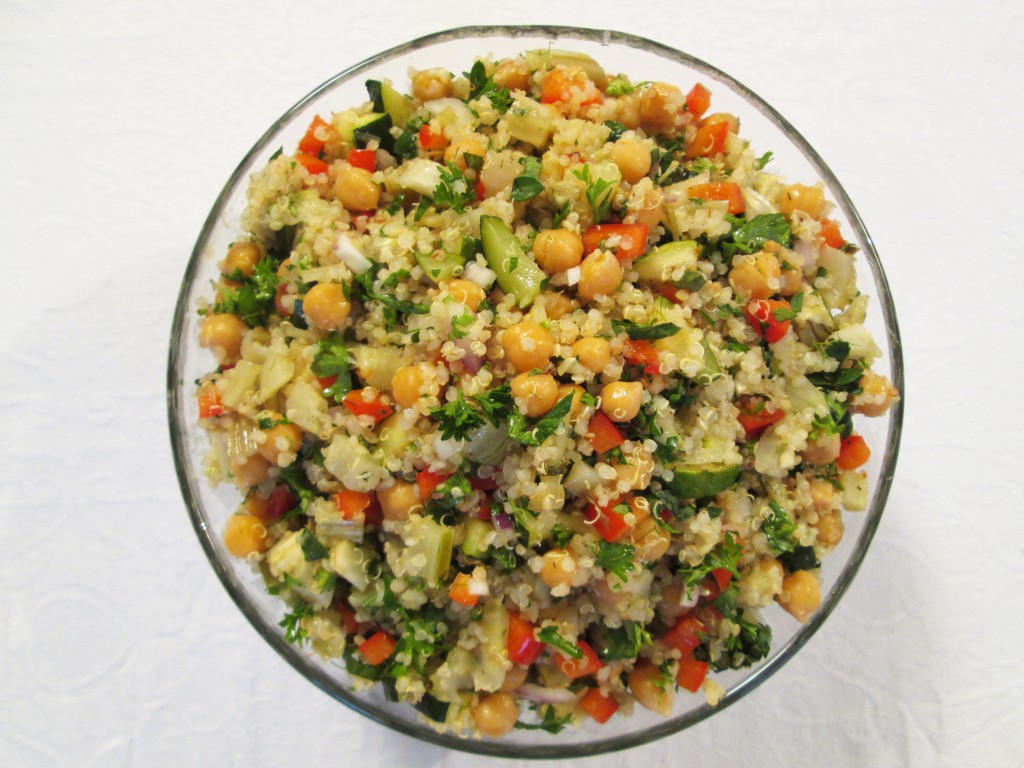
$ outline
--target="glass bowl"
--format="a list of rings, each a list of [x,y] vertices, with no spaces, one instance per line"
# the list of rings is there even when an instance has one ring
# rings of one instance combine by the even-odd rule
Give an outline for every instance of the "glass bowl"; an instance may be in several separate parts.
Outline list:
[[[469,67],[475,55],[510,56],[529,49],[555,46],[588,53],[611,73],[622,72],[637,80],[660,80],[686,87],[700,79],[714,91],[714,109],[740,115],[744,135],[758,152],[774,151],[773,169],[802,184],[822,180],[844,233],[861,248],[856,259],[861,289],[872,297],[867,324],[884,354],[873,367],[888,374],[898,389],[903,392],[902,354],[896,315],[882,266],[867,230],[838,180],[807,141],[771,106],[727,74],[702,61],[664,45],[625,33],[558,27],[468,27],[441,32],[392,48],[345,70],[312,91],[276,121],[245,155],[218,197],[198,237],[186,269],[177,304],[170,341],[167,393],[171,439],[179,482],[196,534],[211,564],[235,603],[265,641],[302,675],[343,704],[384,725],[426,741],[469,752],[530,758],[582,756],[631,747],[673,734],[725,709],[759,685],[799,650],[828,617],[854,577],[880,521],[896,465],[902,418],[902,401],[882,419],[857,419],[857,428],[875,449],[866,467],[872,488],[868,511],[844,515],[848,534],[822,565],[822,604],[807,624],[798,624],[774,603],[762,613],[774,631],[771,655],[752,668],[715,675],[728,691],[714,709],[706,704],[702,695],[679,695],[672,716],[666,719],[638,707],[631,717],[615,717],[603,726],[590,720],[556,735],[534,730],[514,730],[498,740],[479,740],[436,732],[410,705],[387,702],[380,686],[356,692],[340,662],[324,662],[310,649],[287,644],[278,625],[284,604],[265,592],[263,581],[247,564],[228,555],[220,538],[226,521],[239,503],[238,491],[228,484],[211,489],[203,474],[206,434],[197,427],[198,410],[193,381],[213,368],[212,356],[198,345],[197,300],[209,296],[219,260],[238,233],[250,174],[262,167],[280,146],[294,147],[315,114],[336,111],[365,101],[365,79],[408,81],[408,68],[446,67],[456,72]]]

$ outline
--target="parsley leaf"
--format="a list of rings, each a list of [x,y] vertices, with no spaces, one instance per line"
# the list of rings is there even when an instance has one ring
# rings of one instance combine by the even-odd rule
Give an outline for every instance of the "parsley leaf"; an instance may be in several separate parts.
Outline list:
[[[550,704],[544,706],[544,713],[540,724],[530,724],[517,721],[514,726],[515,729],[528,730],[544,730],[553,734],[557,734],[571,721],[573,716],[571,712],[563,716],[557,716],[554,707]]]
[[[595,565],[602,568],[611,573],[615,574],[624,583],[628,578],[627,574],[633,571],[636,567],[633,559],[634,549],[632,545],[621,543],[614,543],[601,540],[595,561]]]
[[[616,333],[626,333],[630,339],[639,340],[655,340],[669,337],[678,333],[682,328],[672,323],[666,323],[643,325],[624,320],[612,319],[611,324]]]
[[[595,179],[591,176],[589,163],[584,165],[583,170],[573,170],[573,175],[585,182],[587,186],[585,195],[593,213],[595,223],[599,224],[605,219],[610,209],[615,187],[612,181],[599,178]]]
[[[301,535],[300,544],[305,560],[308,562],[321,560],[329,556],[329,552],[320,540],[306,527]]]
[[[744,222],[731,231],[729,237],[736,250],[746,253],[753,253],[762,247],[764,243],[770,240],[775,241],[787,247],[791,244],[791,229],[783,214],[762,214],[748,221],[738,220]]]
[[[567,529],[560,524],[555,524],[550,531],[550,536],[555,547],[564,548],[572,539],[575,534],[572,530]]]
[[[575,659],[582,659],[584,655],[583,651],[576,644],[572,643],[561,636],[558,632],[556,627],[550,625],[541,629],[537,634],[537,639],[542,642],[556,648],[568,656]]]
[[[572,205],[571,201],[567,200],[556,213],[553,218],[552,227],[554,229],[558,229],[572,210]]]
[[[278,625],[285,630],[284,635],[286,642],[292,643],[300,645],[308,638],[308,633],[301,627],[301,620],[305,618],[313,616],[314,610],[312,606],[304,602],[300,602],[294,606],[292,612],[286,613]]]
[[[793,551],[779,555],[778,559],[789,573],[801,570],[810,570],[820,567],[821,563],[817,557],[814,547],[810,546],[799,545],[794,547]]]
[[[352,390],[352,377],[349,368],[349,356],[344,340],[334,333],[327,338],[319,342],[319,349],[310,368],[316,377],[324,378],[337,375],[337,380],[324,391],[339,400]]]
[[[291,489],[297,496],[300,503],[292,509],[287,511],[281,520],[286,519],[294,515],[306,513],[309,503],[316,497],[316,493],[309,482],[308,477],[299,460],[279,470],[279,476]]]
[[[390,294],[378,292],[375,288],[375,282],[376,276],[382,268],[383,264],[371,261],[371,267],[353,278],[352,288],[355,298],[364,301],[377,301],[383,305],[386,330],[393,330],[398,319],[409,314],[427,314],[430,306],[423,304],[418,304],[405,300],[400,300]],[[395,278],[397,283],[397,275],[392,275],[388,280]]]
[[[767,151],[760,157],[755,161],[757,166],[758,170],[764,169],[767,164],[773,159],[774,155],[773,151]]]
[[[498,386],[473,397],[483,409],[489,421],[495,426],[499,425],[506,413],[515,406],[509,383]]]
[[[735,578],[739,578],[738,564],[742,549],[731,532],[727,532],[723,541],[708,553],[700,564],[692,567],[686,566],[680,568],[679,573],[683,578],[688,588],[698,585],[711,571],[721,568],[729,571]]]
[[[514,440],[526,446],[538,446],[555,433],[572,406],[573,394],[569,394],[557,402],[555,406],[546,414],[538,420],[529,420],[517,409],[513,408],[509,415],[509,437]]]
[[[600,632],[600,641],[596,648],[599,658],[605,661],[625,659],[635,659],[639,654],[641,649],[653,642],[652,636],[641,623],[633,621],[628,621],[618,628],[601,627]]]
[[[769,548],[777,556],[784,553],[793,551],[794,547],[792,537],[797,527],[784,508],[774,501],[768,502],[772,513],[763,520],[762,531],[766,537]]]
[[[507,88],[498,86],[492,78],[487,76],[485,67],[482,61],[478,60],[473,64],[469,73],[462,73],[469,79],[471,88],[467,102],[486,96],[490,101],[493,108],[501,114],[507,113],[512,101],[511,94]]]
[[[544,184],[538,179],[541,171],[541,162],[539,158],[529,156],[520,158],[519,162],[525,167],[518,177],[514,180],[510,194],[510,199],[514,202],[520,202],[529,200],[543,192],[545,188]]]
[[[431,410],[430,415],[438,420],[442,433],[442,439],[464,439],[470,431],[484,424],[484,416],[466,401],[461,391],[457,391],[455,400],[447,403],[442,406]]]
[[[609,142],[615,143],[628,129],[625,125],[617,121],[609,120],[604,122],[604,125],[609,128],[610,132],[608,139]]]
[[[464,212],[466,207],[477,199],[475,189],[462,171],[453,163],[449,162],[446,168],[442,168],[440,172],[440,182],[435,189],[432,199],[434,205],[440,208],[448,208],[458,213]]]

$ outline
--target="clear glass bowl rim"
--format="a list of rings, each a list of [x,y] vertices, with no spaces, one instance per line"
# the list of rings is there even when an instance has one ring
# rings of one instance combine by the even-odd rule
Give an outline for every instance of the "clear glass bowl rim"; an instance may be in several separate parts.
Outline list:
[[[892,409],[883,463],[862,534],[832,589],[814,616],[769,661],[727,692],[715,709],[702,708],[670,719],[654,727],[584,743],[514,745],[497,741],[475,740],[437,732],[427,726],[398,718],[387,709],[356,697],[305,658],[260,617],[244,589],[237,585],[220,561],[187,468],[189,453],[179,426],[185,423],[178,388],[179,343],[186,313],[188,290],[196,278],[203,250],[232,190],[240,183],[248,163],[266,148],[274,134],[314,99],[340,81],[351,79],[370,68],[427,45],[465,38],[549,38],[553,42],[571,38],[601,44],[615,43],[641,49],[703,72],[723,82],[779,127],[804,155],[826,183],[855,228],[874,277],[889,340],[892,381],[900,392],[905,393],[902,345],[891,291],[873,242],[858,212],[840,183],[818,153],[786,119],[757,94],[720,69],[669,46],[630,33],[549,25],[507,26],[479,25],[453,28],[423,36],[381,52],[340,72],[310,92],[274,122],[243,158],[222,189],[199,234],[186,269],[174,315],[168,355],[167,396],[170,436],[177,477],[193,528],[210,563],[231,598],[259,634],[293,668],[333,698],[370,719],[421,740],[462,751],[502,757],[539,759],[577,757],[605,753],[645,744],[683,730],[732,705],[777,671],[813,636],[834,609],[857,573],[879,524],[895,473],[902,428],[904,397]]]

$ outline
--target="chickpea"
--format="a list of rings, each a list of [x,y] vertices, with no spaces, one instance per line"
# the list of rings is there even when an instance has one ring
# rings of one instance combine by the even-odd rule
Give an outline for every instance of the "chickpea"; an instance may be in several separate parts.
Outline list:
[[[642,401],[643,391],[643,386],[641,382],[610,382],[603,387],[601,393],[601,409],[612,421],[620,423],[629,421],[636,417],[639,412]]]
[[[459,278],[446,281],[444,285],[450,295],[458,302],[463,304],[471,310],[475,312],[479,307],[485,296],[483,289],[476,284],[468,280]]]
[[[268,545],[266,540],[267,534],[267,529],[259,519],[251,514],[233,514],[228,521],[224,534],[224,543],[227,550],[234,556],[240,558],[246,558],[253,554],[265,552]]]
[[[739,258],[730,271],[728,277],[730,285],[737,294],[754,300],[767,299],[776,293],[780,287],[780,277],[781,271],[778,259],[773,255],[762,250],[752,256]]]
[[[219,265],[223,275],[229,277],[234,274],[236,270],[243,276],[247,277],[252,275],[256,266],[263,257],[259,247],[255,243],[249,242],[240,242],[232,245],[229,249],[224,259]]]
[[[641,99],[640,112],[643,124],[650,132],[669,134],[674,133],[682,124],[685,111],[685,99],[680,89],[676,86],[661,82],[656,82],[644,89]]]
[[[813,506],[818,512],[826,512],[831,510],[835,507],[836,491],[833,485],[827,481],[819,478],[809,480],[809,484]]]
[[[613,144],[611,158],[618,167],[624,180],[631,184],[635,184],[647,175],[651,167],[652,160],[649,148],[643,143],[634,139],[623,137]]]
[[[555,292],[544,293],[544,305],[545,311],[549,319],[553,320],[557,320],[564,316],[573,310],[573,302],[569,297],[564,294]]]
[[[529,671],[529,667],[513,663],[510,669],[506,671],[504,680],[499,690],[503,692],[511,692],[518,688],[526,681]]]
[[[642,101],[639,93],[634,92],[633,94],[624,95],[618,98],[615,102],[616,117],[617,121],[625,125],[627,129],[634,130],[640,128],[642,122],[641,111],[641,105]]]
[[[417,364],[402,366],[396,371],[392,380],[391,390],[393,399],[403,408],[411,408],[423,394],[423,387],[433,373],[432,367],[426,363],[417,363]]]
[[[209,348],[221,365],[232,364],[238,361],[243,338],[248,330],[248,326],[236,315],[223,313],[207,315],[203,321],[199,334],[200,345]]]
[[[583,398],[584,390],[580,385],[564,384],[558,388],[557,402],[572,394],[573,398],[568,415],[573,418],[578,417],[584,407]]]
[[[498,64],[493,75],[494,83],[500,87],[528,92],[530,88],[530,78],[524,61],[517,59],[505,59]]]
[[[782,581],[782,592],[775,598],[782,607],[801,623],[805,623],[821,603],[820,585],[814,574],[809,571],[803,570],[788,575]]]
[[[801,454],[804,462],[811,465],[825,465],[834,462],[839,456],[841,442],[838,434],[827,434],[808,441],[808,445]]]
[[[265,439],[258,447],[259,453],[273,465],[286,466],[295,460],[295,456],[301,446],[302,438],[301,428],[293,423],[279,423],[264,432]],[[282,464],[282,457],[290,455],[290,460]]]
[[[671,542],[669,534],[652,519],[648,517],[636,525],[630,536],[636,558],[643,563],[658,561],[666,552]]]
[[[339,283],[318,283],[309,290],[303,299],[302,306],[303,313],[312,325],[322,330],[328,331],[337,330],[343,326],[351,310],[351,305],[345,297],[343,286]]]
[[[630,690],[637,702],[642,706],[663,716],[668,716],[671,712],[674,703],[675,689],[672,680],[658,667],[648,659],[642,657],[636,663],[628,678]]]
[[[383,519],[400,522],[407,519],[409,515],[423,508],[422,502],[417,484],[397,480],[389,487],[377,489],[377,497],[381,507]]]
[[[578,234],[566,229],[543,230],[536,236],[533,246],[533,252],[539,265],[549,274],[559,273],[580,265],[582,259],[584,248],[582,240]]]
[[[820,218],[824,211],[825,202],[823,190],[819,187],[810,187],[800,184],[793,184],[784,189],[779,202],[780,211],[788,216],[799,210],[816,219]]]
[[[536,369],[542,369],[547,366],[554,350],[554,338],[551,332],[538,323],[530,321],[524,321],[505,329],[501,342],[507,359],[519,371],[524,372]]]
[[[498,692],[482,696],[479,701],[472,709],[473,720],[478,730],[485,735],[492,737],[498,737],[512,729],[519,716],[519,706],[515,698],[508,693]]]
[[[345,165],[339,169],[335,179],[335,191],[338,199],[345,208],[351,211],[368,211],[377,207],[381,194],[381,188],[373,180],[370,172],[362,168]]]
[[[872,417],[877,417],[883,415],[899,397],[899,392],[887,377],[878,374],[871,370],[867,370],[861,378],[859,384],[862,391],[852,397],[850,411]]]
[[[817,529],[817,539],[823,546],[831,548],[839,544],[842,539],[845,532],[845,526],[840,512],[836,510],[820,516],[815,528]]]
[[[780,272],[779,281],[780,285],[779,292],[782,296],[791,297],[801,290],[803,279],[802,267],[799,256],[773,241],[768,241],[763,245],[763,250],[774,255],[779,262]]]
[[[435,68],[418,71],[412,78],[412,96],[421,102],[434,100],[447,97],[452,95],[452,85],[450,72],[443,68]]]
[[[626,463],[615,465],[616,476],[616,483],[621,488],[621,483],[625,483],[630,490],[642,490],[649,486],[654,471],[654,461],[650,454],[643,452],[639,452],[630,456],[636,460],[632,463]],[[644,518],[648,510],[644,507]]]
[[[581,266],[581,275],[578,287],[578,294],[586,299],[591,300],[600,295],[611,296],[616,292],[623,276],[623,269],[618,260],[611,252],[604,250],[596,250],[584,259]]]
[[[557,403],[558,393],[558,384],[551,374],[532,375],[529,373],[521,373],[511,381],[511,391],[514,398],[518,400],[524,400],[526,415],[534,419],[548,412]]]
[[[739,132],[739,119],[734,115],[730,113],[713,113],[708,115],[700,122],[700,126],[713,125],[725,122],[729,122],[729,131],[735,134]]]
[[[473,136],[464,136],[459,138],[451,144],[445,149],[444,156],[445,163],[453,163],[463,171],[467,170],[466,154],[471,154],[477,156],[482,160],[486,157],[487,148],[485,144],[479,139]]]
[[[542,582],[551,589],[562,587],[571,587],[577,570],[577,562],[571,553],[564,549],[556,548],[545,553],[542,558],[543,564],[539,576]]]
[[[245,490],[261,483],[266,480],[270,463],[261,454],[257,453],[242,460],[231,459],[231,472],[237,485],[241,490]]]
[[[635,209],[630,207],[635,223],[646,224],[650,230],[660,224],[665,213],[664,198],[663,193],[656,187],[652,185],[644,189],[638,205]]]
[[[583,366],[595,374],[600,374],[607,366],[611,358],[611,347],[609,342],[605,339],[597,337],[588,337],[579,340],[572,344],[572,352]]]

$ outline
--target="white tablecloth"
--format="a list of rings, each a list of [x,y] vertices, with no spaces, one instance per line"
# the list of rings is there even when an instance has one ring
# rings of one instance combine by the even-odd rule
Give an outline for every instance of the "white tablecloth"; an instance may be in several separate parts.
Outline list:
[[[1019,661],[1022,575],[1022,419],[1020,202],[1024,9],[1020,3],[878,0],[857,3],[721,0],[717,3],[623,2],[414,3],[262,2],[8,2],[0,4],[0,212],[5,306],[0,346],[0,765],[267,765],[477,766],[491,761],[415,742],[355,715],[300,678],[252,630],[221,589],[188,524],[171,462],[164,399],[166,346],[176,293],[194,238],[225,177],[267,125],[314,85],[375,51],[441,28],[476,23],[555,23],[617,28],[677,46],[724,69],[765,97],[800,129],[843,181],[878,244],[898,304],[907,362],[906,423],[897,477],[876,541],[848,595],[808,646],[761,689],[712,720],[659,743],[587,761],[593,766],[995,766],[1020,765],[1024,748],[1024,678]]]

